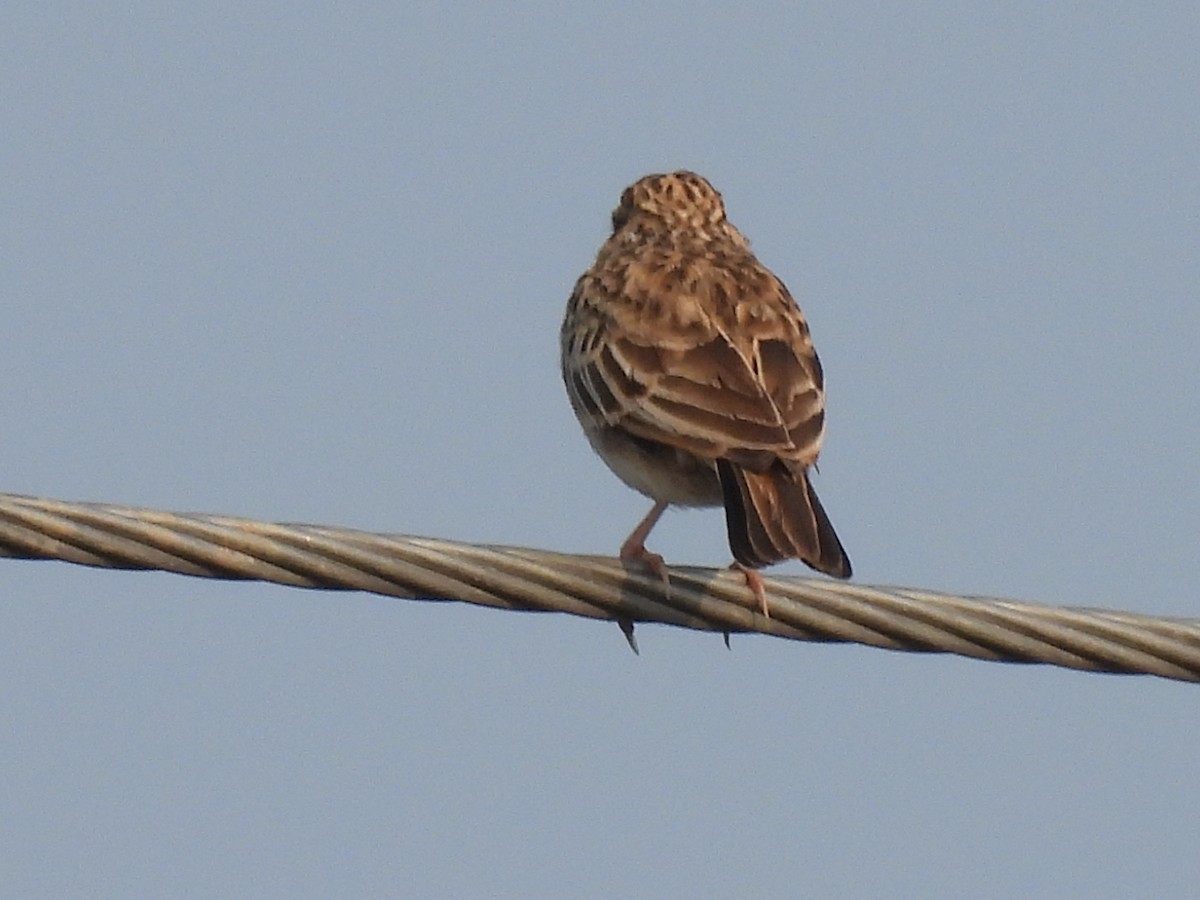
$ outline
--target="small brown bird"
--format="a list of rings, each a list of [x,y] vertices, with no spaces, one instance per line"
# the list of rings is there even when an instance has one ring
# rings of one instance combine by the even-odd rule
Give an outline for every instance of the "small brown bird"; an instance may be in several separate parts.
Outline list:
[[[851,564],[806,474],[817,459],[824,431],[823,373],[802,313],[782,282],[756,259],[746,238],[727,220],[722,197],[706,179],[690,171],[646,176],[626,189],[612,215],[613,232],[572,291],[561,332],[561,367],[570,402],[593,448],[622,481],[656,502],[620,548],[622,561],[644,563],[666,580],[663,558],[644,549],[645,540],[667,506],[724,506],[731,553],[769,616],[759,568],[794,557],[838,579],[851,576]]]

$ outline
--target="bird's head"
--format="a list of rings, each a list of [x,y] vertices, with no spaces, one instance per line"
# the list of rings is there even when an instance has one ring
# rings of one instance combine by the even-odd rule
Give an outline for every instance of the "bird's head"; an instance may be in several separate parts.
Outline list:
[[[691,171],[677,171],[672,173],[647,175],[624,190],[619,204],[612,214],[614,233],[632,220],[647,218],[660,221],[665,227],[674,230],[692,230],[700,232],[719,230],[726,219],[725,207],[720,193],[703,177]]]

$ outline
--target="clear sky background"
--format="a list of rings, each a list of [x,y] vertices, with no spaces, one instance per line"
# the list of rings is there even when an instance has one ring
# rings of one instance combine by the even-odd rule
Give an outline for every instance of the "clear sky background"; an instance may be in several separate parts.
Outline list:
[[[648,506],[590,454],[557,375],[558,329],[569,288],[602,243],[621,188],[647,172],[693,167],[723,191],[732,219],[805,307],[828,376],[828,436],[816,485],[863,582],[1198,617],[1200,314],[1200,11],[1195,4],[724,3],[478,4],[17,3],[0,12],[0,491],[611,554]],[[378,598],[0,559],[0,894],[7,896],[1123,897],[1192,895],[1200,881],[1200,691],[1170,682],[735,636],[731,653],[713,635],[642,625],[637,658],[612,623]],[[729,560],[720,511],[670,512],[650,542],[672,562],[722,566]]]

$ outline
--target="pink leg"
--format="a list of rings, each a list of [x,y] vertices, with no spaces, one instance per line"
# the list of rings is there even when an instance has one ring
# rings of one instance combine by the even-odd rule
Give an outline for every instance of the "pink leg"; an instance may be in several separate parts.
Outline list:
[[[759,601],[761,610],[765,618],[769,619],[770,617],[764,583],[761,574],[756,570],[735,562],[730,567],[742,572],[749,587]]]
[[[621,546],[619,553],[620,560],[624,563],[639,563],[646,566],[669,585],[668,570],[662,557],[646,550],[644,543],[650,532],[669,504],[657,500],[654,505]]]

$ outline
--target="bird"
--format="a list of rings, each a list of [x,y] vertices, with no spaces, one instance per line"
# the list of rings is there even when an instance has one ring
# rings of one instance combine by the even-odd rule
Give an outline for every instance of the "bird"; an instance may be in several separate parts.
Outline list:
[[[839,580],[852,576],[851,562],[809,480],[822,446],[825,423],[824,376],[805,317],[783,282],[756,258],[746,237],[728,220],[723,197],[702,175],[685,170],[644,176],[624,190],[612,215],[612,232],[571,292],[560,332],[561,373],[572,408],[592,448],[621,480],[654,503],[621,546],[618,558],[627,566],[643,564],[670,584],[664,559],[644,547],[649,533],[669,506],[723,507],[733,568],[741,570],[765,617],[770,616],[760,568],[794,558]]]

